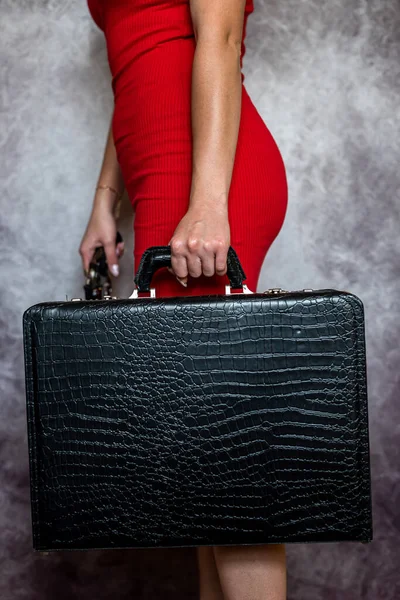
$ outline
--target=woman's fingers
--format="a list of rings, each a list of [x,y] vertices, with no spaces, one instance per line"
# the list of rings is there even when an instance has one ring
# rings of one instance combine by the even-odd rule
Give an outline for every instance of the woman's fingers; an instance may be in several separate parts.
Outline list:
[[[201,255],[202,265],[202,271],[205,276],[213,276],[215,273],[220,274],[221,268],[218,269],[218,265],[223,264],[223,248],[217,240],[216,242],[209,244],[205,245],[203,254]],[[225,261],[226,259],[226,252],[225,254]]]
[[[116,245],[114,240],[108,240],[103,243],[107,264],[110,271],[115,277],[119,276],[119,272],[118,257],[116,251]]]
[[[215,260],[215,269],[217,274],[221,276],[227,274],[227,258],[229,247],[229,245],[223,244],[219,244],[216,249]]]
[[[212,277],[215,273],[218,275],[224,275],[227,271],[227,255],[229,246],[228,246],[217,241],[204,247],[203,250],[200,254],[200,258],[202,267],[202,273],[206,276]]]
[[[202,245],[201,242],[188,242],[188,247],[186,253],[180,247],[177,251],[172,243],[171,248],[171,267],[167,267],[170,272],[180,279],[186,281],[189,275],[195,278],[204,275],[210,277],[216,273],[223,276],[227,271],[227,255],[229,246],[217,242],[214,244]]]
[[[123,241],[116,244],[116,222],[113,213],[106,207],[98,204],[93,210],[88,224],[79,247],[79,254],[81,255],[82,265],[86,275],[89,274],[90,263],[93,259],[94,253],[97,247],[103,246],[109,270],[114,276],[118,276],[119,272],[118,259],[122,254],[124,250],[124,243]]]
[[[196,239],[189,239],[187,243],[186,263],[186,267],[189,274],[193,277],[198,277],[202,274],[203,262],[206,258],[206,254],[203,247],[201,240],[194,238]]]
[[[230,232],[229,223],[226,212],[220,211],[204,211],[204,209],[189,209],[179,223],[169,243],[171,247],[171,266],[167,269],[178,278],[187,281],[188,276],[198,278],[203,274],[211,278],[214,274],[223,275],[227,273],[227,255],[230,243]]]
[[[109,269],[114,276],[119,276],[119,270],[118,259],[122,256],[124,252],[123,242],[115,246],[115,242],[109,240],[103,243],[100,240],[94,244],[90,245],[88,243],[80,245],[79,252],[81,256],[83,269],[86,275],[88,275],[90,263],[92,261],[96,247],[103,246],[105,251],[106,259]]]
[[[168,268],[176,277],[181,284],[187,285],[188,270],[186,257],[184,251],[184,242],[177,239],[172,238],[169,243],[171,247],[171,268]]]
[[[88,275],[89,270],[89,266],[94,254],[95,248],[87,244],[82,244],[79,248],[79,253],[81,257],[82,262],[82,266],[86,276]]]
[[[125,248],[124,243],[125,242],[121,242],[117,244],[116,249],[116,253],[118,257],[122,257],[124,253]]]

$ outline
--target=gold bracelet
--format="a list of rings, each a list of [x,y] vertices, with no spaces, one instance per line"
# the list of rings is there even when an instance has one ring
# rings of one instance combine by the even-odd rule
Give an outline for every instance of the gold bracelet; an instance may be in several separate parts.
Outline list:
[[[107,185],[98,185],[96,188],[96,190],[100,189],[109,190],[116,194],[118,200],[122,197],[122,193],[120,193],[112,187]]]

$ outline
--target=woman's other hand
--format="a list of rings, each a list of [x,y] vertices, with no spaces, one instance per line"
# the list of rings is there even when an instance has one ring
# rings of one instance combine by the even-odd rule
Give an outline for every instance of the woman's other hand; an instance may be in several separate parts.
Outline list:
[[[124,249],[124,242],[116,243],[117,227],[115,215],[111,205],[106,203],[99,203],[93,206],[92,212],[87,227],[80,244],[79,253],[81,256],[83,268],[87,276],[91,259],[92,260],[96,247],[100,246],[104,247],[108,267],[111,273],[115,276],[119,276],[119,270],[118,259],[123,255]]]
[[[206,276],[225,275],[227,271],[227,255],[230,244],[230,228],[228,218],[227,204],[219,206],[199,205],[191,206],[179,223],[169,243],[171,247],[171,267],[167,268],[183,285],[187,285],[188,275],[199,277],[202,273]]]

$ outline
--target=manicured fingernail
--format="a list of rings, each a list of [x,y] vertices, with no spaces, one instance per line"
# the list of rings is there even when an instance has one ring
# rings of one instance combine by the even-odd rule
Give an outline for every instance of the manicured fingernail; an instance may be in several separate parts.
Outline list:
[[[176,275],[176,278],[180,284],[181,283],[183,286],[187,287],[187,282],[186,282],[182,280],[178,277]]]
[[[118,264],[112,264],[110,268],[111,271],[114,276],[118,276],[119,274],[119,268]]]
[[[118,247],[116,250],[116,254],[119,258],[120,254],[120,250]]]

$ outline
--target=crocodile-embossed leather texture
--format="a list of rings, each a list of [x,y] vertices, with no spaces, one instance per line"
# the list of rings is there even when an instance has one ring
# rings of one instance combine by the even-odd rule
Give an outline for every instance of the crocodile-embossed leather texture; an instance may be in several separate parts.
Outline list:
[[[312,292],[289,292],[276,295],[244,294],[38,303],[25,311],[23,321],[33,536],[35,550],[155,547],[306,542],[371,541],[372,530],[364,314],[362,300],[346,291],[325,290]]]

